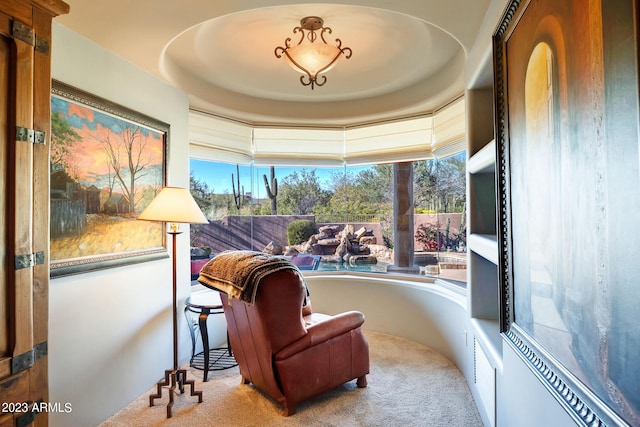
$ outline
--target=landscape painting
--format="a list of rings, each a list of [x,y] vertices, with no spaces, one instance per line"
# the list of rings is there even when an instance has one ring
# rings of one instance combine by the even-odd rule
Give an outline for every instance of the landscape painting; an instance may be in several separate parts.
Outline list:
[[[55,277],[149,260],[167,256],[164,227],[160,222],[136,221],[136,217],[165,185],[168,126],[155,120],[54,80],[51,101],[50,198],[51,205],[50,224],[50,250],[51,276]]]

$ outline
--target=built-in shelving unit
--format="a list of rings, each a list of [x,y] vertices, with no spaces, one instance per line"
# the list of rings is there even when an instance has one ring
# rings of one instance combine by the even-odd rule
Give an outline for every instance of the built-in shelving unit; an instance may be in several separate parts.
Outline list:
[[[470,314],[472,318],[497,321],[499,317],[499,292],[498,271],[499,255],[496,228],[495,142],[491,141],[469,158],[467,166],[470,194],[469,200],[470,226],[468,241],[470,277],[472,284],[470,288]]]
[[[500,314],[499,253],[497,234],[496,161],[496,149],[492,116],[493,92],[487,89],[469,91],[467,98],[470,111],[468,118],[468,157],[467,161],[468,203],[468,235],[467,239],[468,261],[468,306],[473,339],[474,375],[474,396],[478,399],[485,425],[496,426],[496,414],[497,372],[502,372],[502,340],[499,323]]]

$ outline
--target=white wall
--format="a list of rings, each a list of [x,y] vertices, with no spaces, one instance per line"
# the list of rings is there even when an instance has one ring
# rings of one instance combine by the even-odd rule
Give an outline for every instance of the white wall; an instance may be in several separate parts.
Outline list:
[[[364,328],[406,338],[424,344],[437,351],[450,360],[460,369],[468,380],[473,378],[473,357],[467,312],[467,299],[465,295],[450,289],[445,284],[398,279],[391,276],[327,275],[320,273],[307,276],[306,281],[309,287],[313,310],[320,313],[334,314],[351,310],[361,311],[365,316]]]
[[[164,370],[172,367],[171,261],[167,259],[55,279],[50,284],[49,335],[49,370],[50,402],[71,403],[72,411],[67,414],[50,413],[50,425],[55,426],[90,426],[97,425],[148,389],[163,376]],[[188,99],[186,95],[61,25],[54,22],[52,52],[52,77],[56,79],[169,124],[170,134],[168,157],[168,185],[189,186],[188,145]],[[179,305],[190,292],[188,264],[189,251],[188,232],[178,236]],[[188,361],[191,345],[183,314],[179,310],[180,364]]]

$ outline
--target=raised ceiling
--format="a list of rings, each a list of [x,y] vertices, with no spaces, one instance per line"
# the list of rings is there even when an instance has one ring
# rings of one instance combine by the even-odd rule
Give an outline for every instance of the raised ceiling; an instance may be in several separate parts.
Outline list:
[[[431,113],[464,93],[464,63],[490,0],[355,0],[338,3],[287,3],[273,0],[176,0],[66,0],[71,6],[70,14],[58,17],[58,22],[133,63],[189,94],[192,109],[238,120],[255,125],[298,126],[348,126]],[[303,16],[320,16],[332,30],[331,39],[338,38],[354,52],[351,58],[342,60],[327,75],[327,84],[313,89],[300,85],[299,75],[274,55],[275,46],[281,46]]]

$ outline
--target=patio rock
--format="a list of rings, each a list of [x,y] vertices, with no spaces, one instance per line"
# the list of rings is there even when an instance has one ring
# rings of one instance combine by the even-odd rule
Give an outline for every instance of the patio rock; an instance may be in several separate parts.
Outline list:
[[[304,252],[314,255],[326,255],[325,252],[325,247],[321,245],[310,245],[306,251]]]
[[[283,255],[289,257],[297,255],[300,253],[297,249],[291,246],[287,246],[284,251]]]
[[[349,252],[356,255],[368,255],[371,253],[370,249],[367,245],[353,244],[352,244]]]
[[[353,266],[357,265],[368,264],[376,264],[378,259],[374,256],[368,255],[348,255],[346,259],[344,261],[349,263],[349,265],[353,265]]]
[[[351,246],[350,242],[346,237],[342,237],[340,241],[340,243],[335,250],[335,255],[341,257],[342,257],[349,253]]]
[[[377,244],[373,245],[367,245],[370,250],[372,255],[379,259],[385,259],[392,260],[393,258],[393,253],[392,249],[389,248],[384,245],[380,245]]]
[[[336,246],[336,247],[342,242],[336,238],[326,238],[324,239],[319,239],[316,243],[317,245],[324,246]]]
[[[377,243],[377,238],[374,236],[364,235],[359,238],[358,243],[361,245],[376,245]]]
[[[369,264],[377,262],[377,257],[373,255],[369,245],[375,245],[377,242],[372,230],[367,230],[364,226],[355,231],[352,224],[347,224],[342,228],[337,225],[326,225],[319,228],[318,233],[311,236],[307,241],[302,244],[297,246],[299,253],[318,255],[322,256],[322,261],[339,263],[346,262],[351,262],[359,264],[365,263]]]
[[[272,241],[270,241],[268,245],[263,249],[263,252],[268,254],[275,255],[282,255],[283,253],[283,246]]]
[[[357,241],[358,240],[365,235],[367,231],[365,227],[362,227],[354,233],[354,237]]]
[[[190,256],[193,257],[208,257],[211,251],[209,249],[208,253],[204,248],[198,247],[191,247],[190,252]]]
[[[333,236],[339,231],[339,227],[336,225],[327,225],[320,227],[318,231],[320,233],[324,233],[328,235]]]

